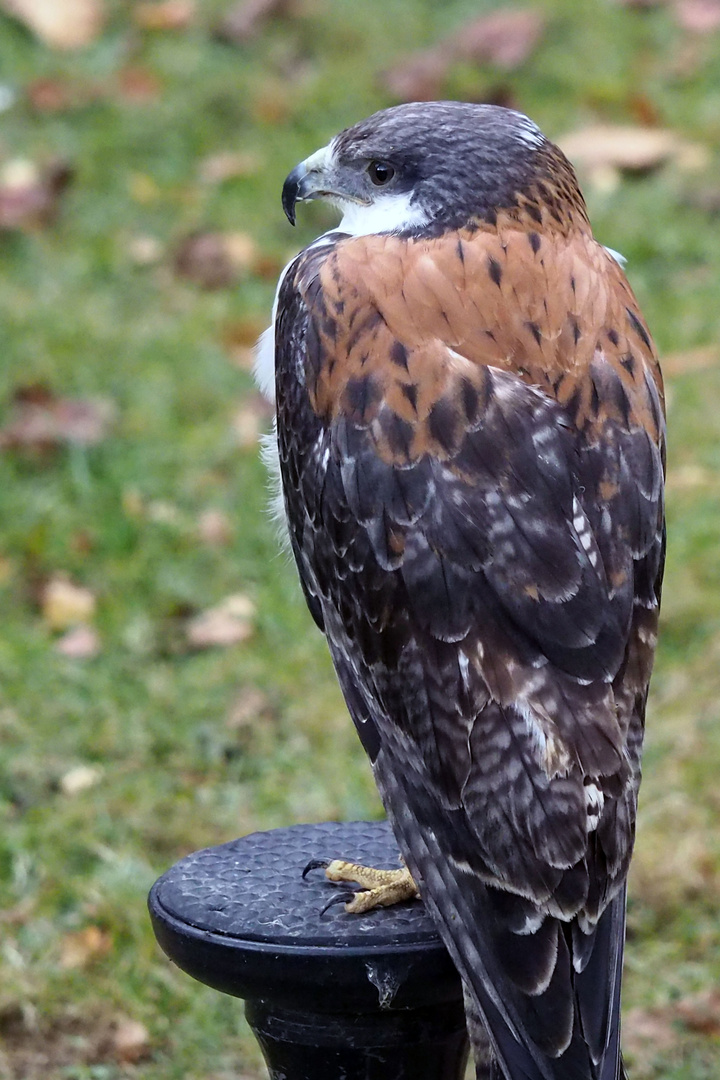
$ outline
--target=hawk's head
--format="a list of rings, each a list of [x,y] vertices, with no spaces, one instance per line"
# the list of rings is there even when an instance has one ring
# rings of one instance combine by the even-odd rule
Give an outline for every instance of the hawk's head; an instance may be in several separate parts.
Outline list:
[[[344,131],[294,169],[287,178],[283,189],[283,206],[288,219],[294,224],[297,201],[322,198],[342,210],[341,230],[356,235],[384,232],[409,232],[435,235],[450,228],[460,228],[474,220],[494,221],[498,211],[515,209],[520,201],[547,201],[549,191],[585,212],[572,168],[559,150],[545,138],[536,125],[523,114],[505,108],[457,102],[408,103],[376,113]]]

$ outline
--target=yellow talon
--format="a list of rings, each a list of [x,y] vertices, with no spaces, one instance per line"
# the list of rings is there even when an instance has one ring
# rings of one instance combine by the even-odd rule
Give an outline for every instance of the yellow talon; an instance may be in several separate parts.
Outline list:
[[[412,899],[419,899],[419,890],[409,871],[406,867],[396,870],[379,869],[336,859],[331,861],[325,869],[326,878],[333,882],[348,882],[359,885],[363,891],[356,892],[352,900],[345,905],[345,912],[353,914],[361,914],[379,907],[388,907]]]

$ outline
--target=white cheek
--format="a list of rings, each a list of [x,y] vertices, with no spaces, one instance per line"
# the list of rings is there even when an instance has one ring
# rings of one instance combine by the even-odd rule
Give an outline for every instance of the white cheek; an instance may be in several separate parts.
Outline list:
[[[411,204],[411,195],[407,193],[394,195],[379,195],[375,202],[368,206],[352,203],[338,201],[337,205],[344,214],[337,230],[354,236],[361,236],[404,231],[426,225],[429,219],[427,213],[416,205]]]

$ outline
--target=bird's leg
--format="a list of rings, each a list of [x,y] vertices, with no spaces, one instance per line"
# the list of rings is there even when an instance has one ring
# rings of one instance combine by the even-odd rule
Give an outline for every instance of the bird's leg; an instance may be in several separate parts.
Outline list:
[[[353,914],[361,914],[379,907],[388,907],[412,899],[420,898],[417,886],[406,866],[396,870],[378,869],[336,859],[331,861],[315,860],[310,862],[303,873],[304,878],[311,869],[324,868],[327,879],[334,883],[348,882],[361,886],[360,891],[344,892],[333,899],[327,907],[344,902],[346,912]]]

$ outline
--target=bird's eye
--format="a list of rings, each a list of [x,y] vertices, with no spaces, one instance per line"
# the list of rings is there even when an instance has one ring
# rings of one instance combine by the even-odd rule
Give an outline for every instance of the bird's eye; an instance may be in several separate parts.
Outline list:
[[[372,183],[377,186],[384,186],[395,176],[395,169],[390,164],[380,161],[371,161],[367,170]]]

